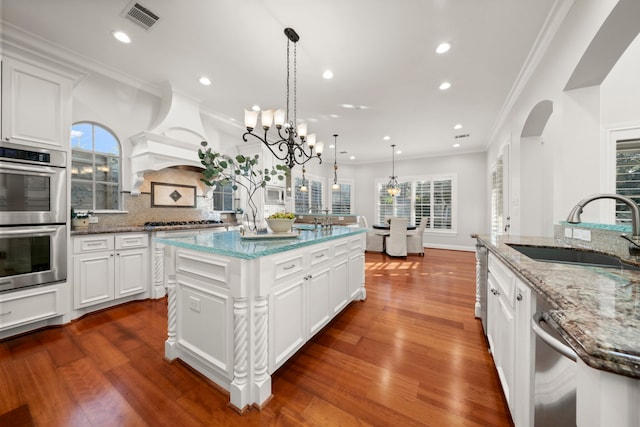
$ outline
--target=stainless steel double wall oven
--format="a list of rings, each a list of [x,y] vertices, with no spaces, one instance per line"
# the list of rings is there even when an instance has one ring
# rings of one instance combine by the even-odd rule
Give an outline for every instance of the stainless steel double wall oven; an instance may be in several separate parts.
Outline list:
[[[67,276],[67,225],[68,219],[67,196],[67,154],[63,151],[29,147],[0,141],[0,292],[14,289],[66,280]]]

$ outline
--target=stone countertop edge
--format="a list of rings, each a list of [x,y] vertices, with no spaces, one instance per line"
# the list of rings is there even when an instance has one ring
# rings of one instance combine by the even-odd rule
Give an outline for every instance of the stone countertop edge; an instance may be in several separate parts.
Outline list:
[[[335,227],[331,234],[326,232],[309,230],[301,230],[300,238],[282,239],[278,238],[270,239],[242,239],[239,232],[233,231],[222,233],[206,233],[196,236],[153,238],[156,242],[192,250],[249,260],[280,253],[336,239],[365,233],[366,229],[350,227]],[[244,244],[247,248],[237,249],[238,242]]]
[[[564,264],[535,261],[509,247],[506,243],[551,247],[568,247],[552,237],[494,236],[471,234],[477,240],[511,268],[515,274],[551,305],[552,309],[544,314],[544,318],[567,342],[584,362],[591,367],[633,378],[640,379],[640,330],[638,326],[640,302],[633,301],[640,298],[640,272],[568,265]],[[638,259],[625,259],[638,265]],[[590,250],[584,247],[575,249]]]
[[[90,227],[85,230],[72,229],[71,236],[113,233],[138,232],[170,231],[201,229],[227,227],[240,225],[236,223],[219,223],[217,224],[191,224],[168,226],[131,226],[97,227]]]

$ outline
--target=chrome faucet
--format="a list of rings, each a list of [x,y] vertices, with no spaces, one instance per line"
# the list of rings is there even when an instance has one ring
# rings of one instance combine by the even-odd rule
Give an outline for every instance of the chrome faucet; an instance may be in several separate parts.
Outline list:
[[[577,203],[568,215],[567,222],[573,224],[577,224],[581,222],[580,216],[585,206],[592,201],[600,199],[613,199],[621,202],[627,205],[631,211],[632,229],[631,238],[623,234],[622,237],[630,242],[629,251],[630,255],[640,255],[640,209],[636,203],[631,199],[627,197],[615,194],[594,194],[584,199]]]

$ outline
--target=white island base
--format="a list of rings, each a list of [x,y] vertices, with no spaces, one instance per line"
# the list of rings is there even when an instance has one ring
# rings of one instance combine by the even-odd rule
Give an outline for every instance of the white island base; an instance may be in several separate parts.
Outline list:
[[[312,337],[352,301],[366,299],[364,283],[364,235],[360,229],[346,229],[325,233],[309,231],[291,244],[277,241],[257,243],[239,240],[236,232],[158,240],[165,244],[168,303],[168,338],[165,344],[165,356],[169,361],[178,358],[230,393],[230,407],[242,414],[252,407],[260,409],[271,398],[271,375]],[[223,249],[224,239],[233,240],[234,249],[230,251]]]

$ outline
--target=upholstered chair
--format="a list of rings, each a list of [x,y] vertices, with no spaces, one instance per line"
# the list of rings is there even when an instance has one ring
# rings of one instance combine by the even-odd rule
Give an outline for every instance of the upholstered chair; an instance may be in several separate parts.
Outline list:
[[[423,217],[420,221],[418,228],[407,232],[407,253],[412,254],[418,253],[420,256],[424,256],[424,244],[423,239],[424,231],[429,222],[429,217]]]
[[[386,237],[385,246],[385,251],[388,256],[407,257],[407,225],[408,221],[407,218],[392,217],[390,221],[390,231],[389,236]]]

